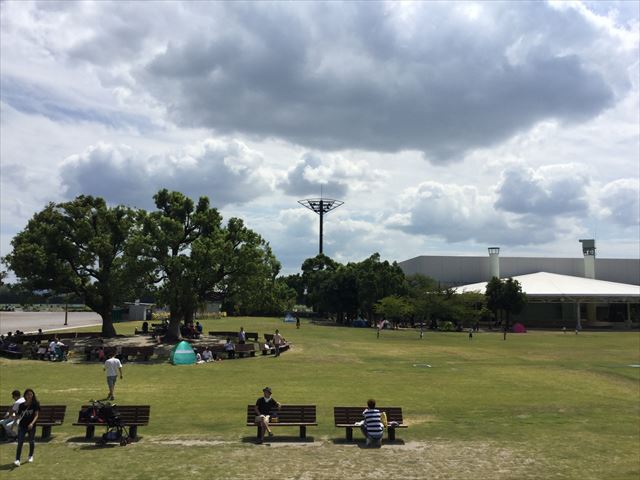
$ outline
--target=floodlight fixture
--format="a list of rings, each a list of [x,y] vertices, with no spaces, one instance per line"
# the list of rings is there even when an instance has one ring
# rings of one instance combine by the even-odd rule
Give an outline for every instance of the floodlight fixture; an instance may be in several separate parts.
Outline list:
[[[322,198],[316,198],[300,200],[298,203],[318,214],[320,219],[319,230],[319,254],[323,254],[323,219],[325,214],[344,204],[344,202],[338,200],[320,197]]]

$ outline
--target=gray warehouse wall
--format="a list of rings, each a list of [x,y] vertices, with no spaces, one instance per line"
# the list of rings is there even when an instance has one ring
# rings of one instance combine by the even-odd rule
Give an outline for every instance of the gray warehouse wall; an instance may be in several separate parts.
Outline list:
[[[398,263],[406,275],[418,273],[429,276],[448,286],[454,286],[486,281],[489,280],[489,257],[437,256],[421,256]],[[540,272],[545,272],[584,277],[584,258],[515,257],[500,257],[500,274],[501,278]],[[640,285],[640,259],[614,259],[596,258],[596,279],[629,284]]]

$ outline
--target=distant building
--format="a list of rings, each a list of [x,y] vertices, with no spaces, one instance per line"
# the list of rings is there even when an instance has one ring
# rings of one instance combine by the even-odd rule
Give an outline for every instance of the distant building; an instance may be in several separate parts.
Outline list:
[[[488,257],[426,256],[421,256],[398,263],[406,275],[421,274],[434,278],[444,287],[458,287],[457,291],[484,291],[487,281],[493,277],[518,279],[530,300],[523,312],[513,318],[532,326],[598,327],[615,326],[637,327],[640,320],[640,259],[596,259],[595,240],[581,240],[584,258],[514,257],[499,257],[499,247],[490,247]]]

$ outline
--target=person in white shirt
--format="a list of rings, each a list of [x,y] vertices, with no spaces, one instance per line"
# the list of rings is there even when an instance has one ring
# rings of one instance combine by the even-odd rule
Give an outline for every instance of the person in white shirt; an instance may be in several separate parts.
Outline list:
[[[25,400],[21,395],[20,391],[14,390],[12,393],[12,397],[14,402],[11,408],[5,413],[4,418],[0,420],[0,424],[4,429],[8,439],[13,439],[17,437],[17,433],[15,431],[17,424],[17,414],[20,404],[25,402]]]
[[[211,350],[208,348],[210,347],[205,347],[204,351],[202,353],[202,358],[205,362],[209,362],[213,361],[213,356]]]
[[[104,368],[106,375],[107,381],[109,388],[109,392],[107,400],[114,400],[114,389],[118,374],[119,373],[121,379],[123,379],[122,366],[120,360],[115,357],[116,353],[115,350],[112,350],[109,355],[109,359],[105,361]]]
[[[273,337],[273,342],[275,349],[275,355],[277,358],[280,354],[280,349],[285,343],[286,342],[284,338],[279,332],[280,331],[276,329],[275,333]]]

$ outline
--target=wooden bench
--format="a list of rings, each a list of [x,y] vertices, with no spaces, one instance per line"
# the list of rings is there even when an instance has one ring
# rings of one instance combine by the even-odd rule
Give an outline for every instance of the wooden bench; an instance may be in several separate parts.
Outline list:
[[[154,353],[154,345],[148,346],[125,346],[121,347],[120,357],[122,361],[129,361],[129,356],[133,356],[137,359],[141,359],[147,362]]]
[[[239,358],[242,358],[246,355],[244,354],[248,354],[252,357],[256,356],[255,355],[255,344],[253,343],[248,343],[244,344],[239,344],[235,345],[236,352]]]
[[[114,408],[119,415],[121,425],[127,427],[129,431],[129,437],[133,439],[137,438],[137,428],[140,426],[148,426],[150,415],[150,405],[119,405],[115,404]],[[94,437],[96,426],[107,426],[103,423],[91,422],[81,418],[82,411],[90,407],[89,405],[83,405],[78,415],[78,420],[72,425],[77,426],[82,426],[86,428],[85,439],[90,440]]]
[[[66,405],[41,405],[37,421],[35,427],[42,426],[42,439],[46,439],[50,437],[52,427],[61,425],[63,424],[66,411]],[[3,416],[5,412],[11,409],[12,405],[0,405],[0,411]]]
[[[366,407],[342,407],[338,406],[334,408],[335,427],[346,428],[346,438],[349,442],[353,440],[353,428],[360,429],[355,423],[363,420],[363,412]],[[395,440],[395,430],[398,428],[408,428],[408,426],[403,424],[402,407],[375,407],[379,410],[386,413],[388,424],[387,428],[388,434],[388,438],[391,442]],[[393,427],[391,422],[394,422]]]
[[[317,426],[316,415],[316,405],[282,405],[278,411],[278,418],[277,423],[273,421],[269,423],[270,427],[284,427],[299,426],[299,438],[306,438],[306,427],[311,426]],[[247,410],[247,426],[253,426],[257,427],[257,438],[260,438],[260,433],[261,427],[255,423],[256,414],[254,409],[255,405],[248,405]]]
[[[21,359],[23,356],[23,352],[21,346],[17,346],[17,349],[10,349],[6,347],[1,349],[0,350],[0,356],[7,357],[5,358],[10,358]]]
[[[214,331],[210,331],[207,333],[211,336],[215,336],[227,338],[230,338],[237,341],[239,332],[234,332]],[[245,338],[248,340],[258,341],[258,332],[245,332]]]

